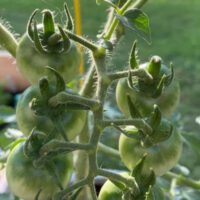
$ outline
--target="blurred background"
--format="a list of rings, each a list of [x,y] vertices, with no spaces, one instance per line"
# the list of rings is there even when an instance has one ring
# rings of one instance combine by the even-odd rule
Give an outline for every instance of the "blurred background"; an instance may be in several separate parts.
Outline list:
[[[152,55],[159,55],[165,64],[173,63],[175,67],[176,79],[179,80],[181,89],[181,100],[175,116],[178,118],[184,138],[187,139],[185,151],[181,163],[189,168],[192,172],[192,176],[200,178],[199,169],[200,171],[200,150],[199,146],[200,142],[200,127],[196,119],[200,114],[200,36],[200,0],[175,0],[171,1],[167,0],[150,0],[143,8],[150,19],[150,23],[152,39],[152,44],[148,44],[132,32],[126,32],[126,37],[121,42],[119,47],[115,53],[115,57],[110,67],[121,69],[127,65],[128,53],[134,40],[138,40],[139,55],[141,62],[147,62]],[[56,14],[56,20],[63,22],[65,19],[63,11],[63,6],[64,0],[0,0],[0,17],[9,23],[13,32],[19,37],[25,32],[27,22],[30,15],[35,8],[48,8],[54,10]],[[97,40],[96,36],[106,20],[107,8],[105,4],[97,6],[95,0],[80,0],[81,4],[82,25],[83,35],[93,40]],[[7,97],[8,100],[0,101],[1,105],[11,98],[8,93],[2,88],[0,91],[0,99]],[[73,14],[73,1],[67,1]],[[85,61],[85,67],[87,68],[89,64]],[[15,91],[14,94],[22,92]]]

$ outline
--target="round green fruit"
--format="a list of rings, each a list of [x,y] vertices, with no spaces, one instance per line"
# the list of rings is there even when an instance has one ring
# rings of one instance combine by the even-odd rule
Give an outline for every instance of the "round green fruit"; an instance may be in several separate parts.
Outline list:
[[[32,160],[28,158],[24,154],[23,148],[25,143],[20,143],[14,147],[9,155],[6,166],[6,174],[9,187],[12,193],[19,197],[23,199],[30,200],[34,200],[37,193],[41,190],[38,200],[46,200],[52,197],[54,193],[60,189],[56,183],[55,178],[50,171],[47,166],[44,165],[43,167],[37,168],[34,166]],[[70,177],[72,173],[72,160],[70,155],[64,155],[53,158],[52,161],[56,164],[54,169],[58,176],[59,180],[63,187],[66,187],[69,182]]]
[[[66,83],[76,78],[79,73],[80,59],[80,53],[77,47],[73,41],[70,41],[70,46],[68,51],[60,52],[54,51],[46,53],[42,53],[37,50],[34,44],[30,39],[27,33],[25,33],[20,40],[17,48],[16,55],[17,65],[20,71],[28,81],[32,84],[37,84],[40,78],[46,76],[47,76],[51,81],[52,77],[44,67],[48,66],[55,69],[62,76]],[[42,27],[38,26],[38,30],[40,31]]]
[[[53,121],[48,117],[48,113],[47,115],[36,115],[30,107],[30,102],[31,102],[33,98],[42,99],[41,94],[38,86],[31,86],[25,90],[21,96],[17,104],[16,111],[16,117],[18,126],[22,133],[27,136],[31,133],[32,129],[35,128],[40,131],[48,134],[52,132],[55,128],[55,124],[59,123],[63,124],[63,127],[67,137],[70,140],[72,140],[80,133],[84,126],[86,121],[87,113],[86,111],[80,110],[67,110],[63,113],[58,121]]]
[[[146,94],[139,92],[138,92],[128,86],[128,83],[126,78],[124,78],[119,80],[116,89],[116,98],[117,104],[122,113],[126,115],[125,116],[129,117],[130,115],[128,104],[127,95],[129,95],[131,99],[131,100],[135,105],[141,114],[142,116],[146,117],[150,115],[150,114],[153,110],[153,106],[154,104],[158,105],[160,109],[163,116],[170,116],[175,110],[179,102],[180,96],[180,88],[178,82],[173,81],[168,87],[164,88],[164,90],[160,97],[156,98],[152,98],[144,95]]]
[[[135,166],[137,162],[141,159],[144,154],[147,154],[144,164],[143,168],[143,172],[144,174],[148,174],[149,173],[149,169],[152,168],[157,176],[161,176],[175,166],[179,160],[182,152],[182,140],[180,134],[174,129],[171,136],[166,140],[155,144],[151,146],[147,147],[142,146],[141,141],[136,139],[126,137],[125,135],[121,134],[119,141],[119,152],[122,160],[126,167],[130,170],[132,170]],[[128,126],[129,131],[132,128],[136,128],[132,126],[133,127]]]

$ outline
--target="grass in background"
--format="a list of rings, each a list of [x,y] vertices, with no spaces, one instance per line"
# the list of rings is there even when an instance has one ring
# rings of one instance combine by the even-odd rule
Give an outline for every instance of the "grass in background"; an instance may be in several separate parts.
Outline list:
[[[199,25],[200,17],[199,13],[200,1],[198,0],[192,0],[188,1],[178,0],[171,1],[167,0],[151,0],[144,8],[150,19],[152,34],[152,45],[147,44],[139,38],[132,32],[127,31],[127,37],[121,43],[120,49],[116,50],[116,56],[114,59],[115,67],[119,68],[127,65],[127,60],[128,56],[127,49],[129,50],[133,41],[137,38],[139,40],[138,44],[141,61],[146,61],[153,55],[157,54],[161,56],[166,64],[172,61],[175,65],[176,77],[180,82],[182,92],[181,101],[178,111],[182,113],[187,130],[199,131],[199,127],[194,121],[196,116],[200,115],[200,103],[198,98],[200,95],[199,84],[200,86],[200,61],[200,41],[199,37],[200,33]],[[44,9],[45,8],[53,9],[58,14],[56,19],[63,21],[65,20],[63,12],[63,4],[64,0],[20,0],[16,1],[12,0],[0,0],[0,16],[10,22],[11,25],[16,33],[22,34],[25,30],[26,24],[31,12],[36,8]],[[95,40],[99,25],[102,25],[106,20],[106,9],[105,5],[98,6],[95,4],[95,0],[80,0],[81,4],[82,12],[83,31],[84,35]],[[72,1],[68,1],[73,12]]]

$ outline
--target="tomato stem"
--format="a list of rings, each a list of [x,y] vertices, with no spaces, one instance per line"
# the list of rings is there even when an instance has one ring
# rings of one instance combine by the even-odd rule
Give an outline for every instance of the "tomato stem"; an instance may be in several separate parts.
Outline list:
[[[7,50],[13,57],[16,57],[16,51],[18,44],[18,43],[14,36],[9,30],[9,29],[0,22],[0,34],[1,38],[0,41],[0,46],[1,46]]]
[[[82,37],[75,34],[70,31],[65,29],[64,31],[67,33],[68,37],[76,42],[77,42],[83,46],[87,48],[93,52],[96,52],[94,51],[98,50],[98,46],[92,42],[91,42],[88,40]]]
[[[182,175],[177,174],[172,172],[167,172],[166,174],[162,176],[164,178],[168,180],[176,179],[176,184],[185,186],[190,187],[194,189],[200,190],[200,181],[197,181],[190,178],[185,177]]]

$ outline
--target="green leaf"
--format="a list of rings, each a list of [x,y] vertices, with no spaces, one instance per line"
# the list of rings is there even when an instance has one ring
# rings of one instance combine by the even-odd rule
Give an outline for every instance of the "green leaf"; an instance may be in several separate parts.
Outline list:
[[[133,119],[136,118],[142,118],[142,116],[138,109],[137,108],[132,101],[130,95],[127,95],[128,105],[130,114]]]
[[[151,36],[149,24],[149,19],[147,15],[139,9],[131,9],[127,11],[126,11],[123,16],[117,15],[116,13],[116,16],[119,20],[124,26],[125,27],[129,29],[134,31],[138,35],[142,38],[148,43],[151,43]]]
[[[11,123],[16,121],[15,112],[16,111],[12,108],[7,106],[0,106],[0,125],[8,123]]]

